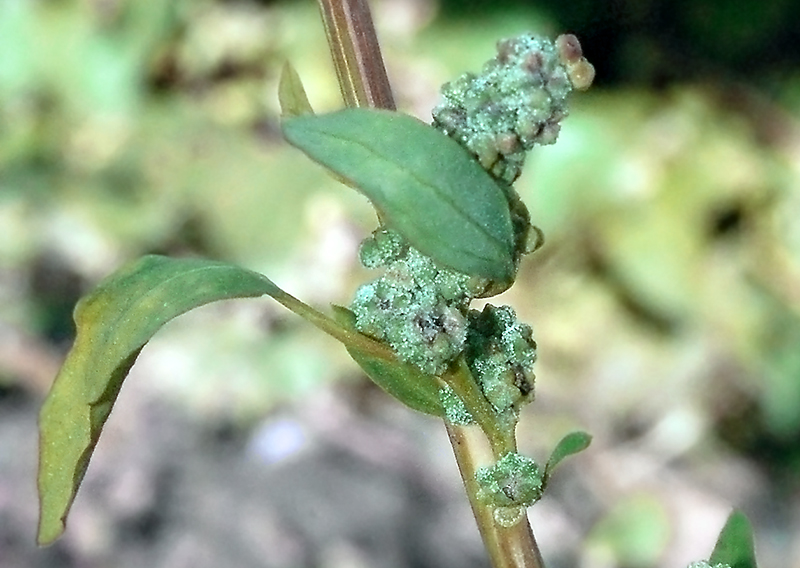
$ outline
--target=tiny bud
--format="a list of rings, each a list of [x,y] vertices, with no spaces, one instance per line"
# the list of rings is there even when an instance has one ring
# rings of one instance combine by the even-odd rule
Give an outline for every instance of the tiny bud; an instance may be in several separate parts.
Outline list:
[[[490,170],[497,161],[499,157],[499,154],[496,148],[492,145],[487,143],[486,145],[482,145],[475,149],[478,161],[485,170]]]
[[[567,71],[571,82],[574,88],[580,90],[587,90],[593,81],[595,76],[595,70],[593,65],[584,58],[581,58],[578,62],[567,64]]]
[[[556,140],[560,131],[560,124],[557,122],[550,122],[545,124],[539,134],[538,139],[539,143],[543,145],[547,145],[555,143]]]
[[[543,65],[543,58],[542,53],[537,51],[529,54],[525,59],[523,63],[523,68],[532,74],[538,74],[541,72]]]
[[[496,149],[503,155],[511,154],[519,149],[519,140],[515,134],[509,132],[498,134],[495,140]]]
[[[535,120],[531,117],[523,115],[518,120],[516,126],[516,131],[523,140],[529,142],[535,139],[539,134],[542,128],[542,125],[539,121]]]
[[[461,114],[458,109],[445,109],[437,114],[434,118],[436,124],[442,128],[447,134],[457,131],[460,126],[464,123],[465,119],[462,112]]]
[[[538,227],[531,225],[527,235],[523,251],[526,254],[530,254],[541,248],[544,245],[545,239],[543,231]]]
[[[497,50],[498,54],[497,59],[501,64],[505,64],[508,62],[514,51],[513,41],[510,39],[504,39],[497,42]]]
[[[580,43],[576,36],[572,34],[564,34],[557,37],[555,44],[559,52],[560,57],[564,63],[574,63],[581,59],[583,54]]]
[[[478,498],[485,503],[500,508],[513,508],[530,506],[541,498],[543,489],[542,484],[542,474],[536,462],[530,458],[517,453],[512,452],[504,455],[492,466],[479,468],[475,476],[479,489]]]

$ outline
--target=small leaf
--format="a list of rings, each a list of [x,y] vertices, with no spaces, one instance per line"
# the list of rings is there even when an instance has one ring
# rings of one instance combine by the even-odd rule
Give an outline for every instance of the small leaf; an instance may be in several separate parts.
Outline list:
[[[458,143],[415,118],[391,111],[358,108],[323,115],[295,117],[282,121],[285,138],[316,161],[348,180],[370,199],[386,225],[400,233],[416,248],[440,264],[460,272],[501,282],[512,282],[515,270],[513,256],[514,237],[508,202],[502,189]]]
[[[280,104],[283,117],[291,117],[309,114],[314,114],[299,75],[290,63],[286,62],[282,69],[279,81],[278,94]]]
[[[416,366],[399,360],[392,353],[382,356],[377,356],[373,353],[364,351],[355,346],[346,346],[348,352],[369,378],[389,394],[410,408],[428,414],[444,418],[445,413],[440,397],[441,385],[436,377],[422,373]],[[355,330],[355,317],[349,309],[333,305],[334,316],[338,323],[348,329]]]
[[[147,256],[121,269],[102,282],[94,291],[79,302],[75,310],[76,340],[55,380],[40,413],[40,446],[39,479],[40,513],[38,539],[40,544],[49,544],[63,532],[65,520],[88,465],[89,460],[125,378],[141,350],[159,328],[172,319],[192,309],[218,300],[269,295],[294,312],[370,360],[392,357],[391,349],[338,323],[283,291],[263,275],[237,267],[203,259],[173,259],[157,256]]]
[[[751,524],[745,515],[739,511],[733,511],[729,517],[721,532],[709,561],[710,565],[721,564],[726,564],[733,568],[757,568],[754,547],[754,542]]]
[[[545,467],[544,482],[546,484],[556,466],[567,457],[571,456],[584,450],[590,445],[592,437],[588,433],[581,431],[576,431],[568,434],[560,440],[552,452]]]

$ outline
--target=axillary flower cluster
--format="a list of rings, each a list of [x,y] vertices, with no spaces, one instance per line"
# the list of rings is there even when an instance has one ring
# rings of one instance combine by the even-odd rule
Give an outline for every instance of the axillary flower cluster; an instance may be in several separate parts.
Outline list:
[[[385,270],[381,277],[360,287],[351,306],[358,331],[390,344],[400,359],[413,364],[427,374],[441,376],[462,353],[480,389],[502,423],[515,425],[520,408],[534,398],[534,363],[538,355],[530,326],[519,322],[512,308],[488,305],[481,311],[469,309],[471,300],[498,294],[505,286],[443,267],[410,246],[400,234],[381,226],[360,245],[360,261],[366,268]],[[593,68],[583,57],[576,37],[563,34],[554,42],[530,34],[498,42],[498,54],[477,74],[468,73],[441,87],[442,101],[433,111],[433,126],[459,143],[492,175],[507,197],[515,239],[514,261],[517,266],[522,255],[533,251],[541,242],[540,232],[531,225],[528,211],[511,185],[520,176],[526,153],[536,145],[552,144],[567,113],[566,100],[572,89],[587,89],[593,77]],[[492,490],[489,486],[497,483],[497,472],[487,471],[482,475],[487,493],[501,507],[528,505],[539,496],[540,490]],[[467,423],[472,420],[469,412],[450,388],[442,390],[442,401],[451,422]],[[515,478],[514,468],[531,469],[529,462],[513,455],[500,464],[503,478]]]

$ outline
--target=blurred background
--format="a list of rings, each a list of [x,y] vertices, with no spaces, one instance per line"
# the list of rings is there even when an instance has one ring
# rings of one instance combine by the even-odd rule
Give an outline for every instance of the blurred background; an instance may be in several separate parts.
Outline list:
[[[146,253],[213,256],[262,271],[291,293],[319,307],[347,303],[358,284],[371,277],[356,261],[357,245],[376,223],[368,203],[281,142],[276,91],[279,70],[287,59],[296,67],[318,112],[342,106],[314,1],[218,0],[1,0],[0,5],[0,567],[48,567],[414,568],[487,566],[441,423],[405,410],[367,381],[338,345],[268,299],[215,304],[177,319],[144,350],[118,400],[61,540],[47,549],[35,548],[36,413],[74,334],[71,313],[77,299],[122,263]],[[800,567],[800,223],[800,4],[791,0],[597,0],[591,1],[375,0],[371,5],[399,107],[427,121],[440,84],[492,57],[496,40],[530,30],[545,34],[576,33],[598,72],[595,87],[575,97],[558,144],[535,151],[517,187],[547,238],[546,247],[524,262],[517,286],[492,303],[510,303],[533,328],[539,347],[537,401],[526,411],[519,433],[522,450],[543,460],[556,440],[573,428],[595,435],[591,449],[562,466],[546,497],[529,514],[549,568],[678,567],[707,556],[731,507],[742,508],[754,522],[760,567]]]

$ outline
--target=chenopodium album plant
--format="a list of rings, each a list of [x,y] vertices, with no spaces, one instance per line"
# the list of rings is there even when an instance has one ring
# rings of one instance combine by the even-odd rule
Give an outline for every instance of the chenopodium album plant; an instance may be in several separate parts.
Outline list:
[[[537,145],[555,143],[570,92],[590,86],[594,72],[573,35],[562,35],[554,42],[530,34],[499,42],[497,55],[477,74],[466,74],[442,87],[442,102],[434,108],[432,126],[398,112],[360,108],[315,116],[295,72],[287,65],[280,84],[284,138],[373,202],[380,226],[360,244],[360,263],[383,274],[359,288],[349,308],[334,306],[330,317],[299,301],[256,272],[214,261],[147,256],[115,272],[78,303],[75,312],[77,337],[41,411],[39,482],[40,508],[39,543],[48,544],[59,536],[102,429],[127,374],[146,342],[169,320],[196,307],[218,300],[268,295],[341,342],[366,374],[387,392],[412,409],[443,418],[451,430],[475,424],[486,436],[493,460],[480,467],[459,462],[476,518],[495,566],[541,565],[537,551],[522,555],[503,549],[503,530],[520,525],[526,508],[541,498],[555,466],[566,457],[587,448],[591,437],[582,431],[566,435],[543,465],[517,451],[515,430],[521,408],[534,399],[537,346],[530,326],[518,320],[512,307],[487,305],[481,311],[470,309],[471,300],[493,296],[512,286],[522,257],[542,245],[542,237],[512,185],[521,172],[527,151]],[[740,562],[741,554],[722,551],[710,559],[714,566],[755,566],[754,561]],[[733,538],[748,542],[749,526],[743,517],[731,516]],[[516,563],[515,557],[532,558],[530,564]]]

